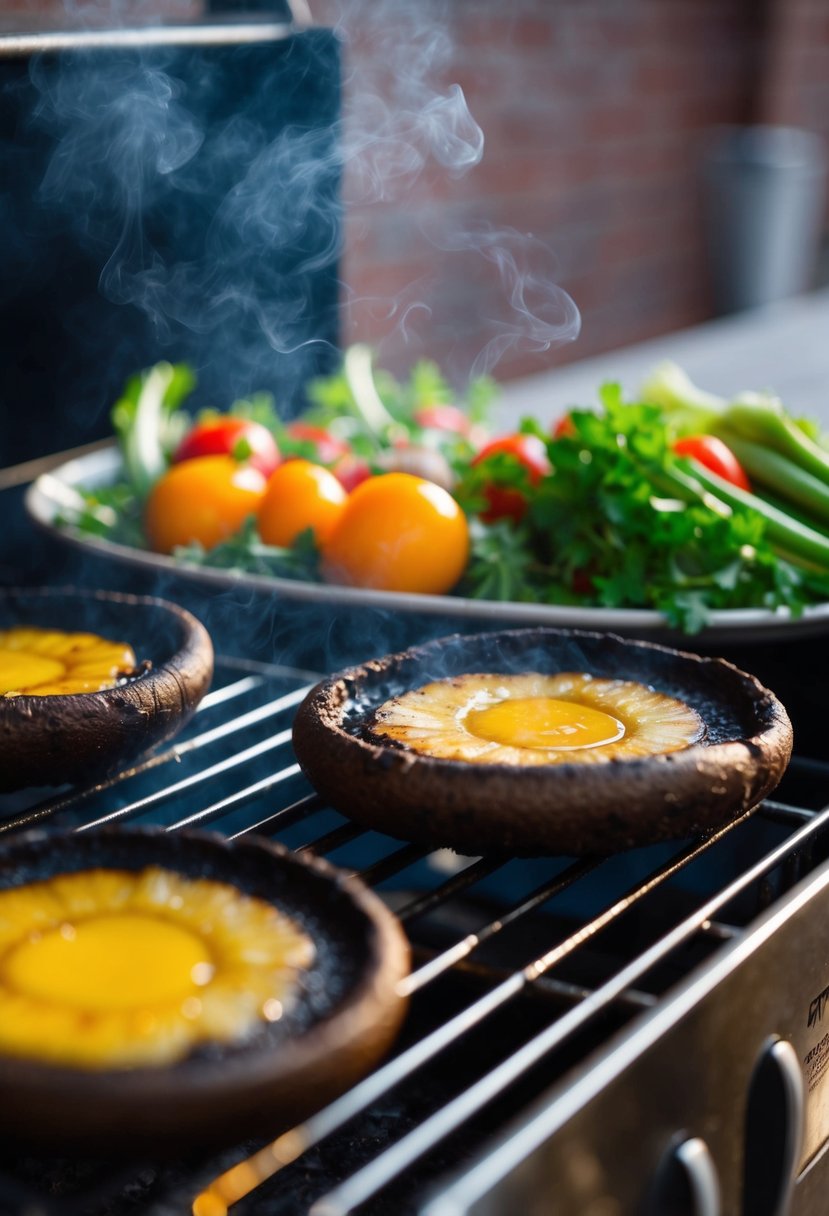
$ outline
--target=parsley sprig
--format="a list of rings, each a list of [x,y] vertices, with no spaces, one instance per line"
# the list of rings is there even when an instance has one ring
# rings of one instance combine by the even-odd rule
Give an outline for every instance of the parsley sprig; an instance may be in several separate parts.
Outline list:
[[[600,392],[601,409],[572,411],[573,434],[546,441],[553,472],[532,487],[517,469],[514,482],[528,500],[527,516],[518,528],[501,523],[476,534],[464,586],[472,596],[613,608],[652,608],[664,614],[671,624],[691,634],[704,627],[712,610],[757,607],[772,609],[785,605],[797,615],[809,600],[829,594],[829,577],[793,565],[773,549],[767,536],[765,519],[754,510],[724,507],[705,497],[691,501],[678,497],[669,474],[674,462],[660,409],[646,403],[625,403],[619,385],[606,385]],[[507,463],[498,471],[501,485],[510,477]],[[537,424],[529,420],[524,427],[543,435]]]

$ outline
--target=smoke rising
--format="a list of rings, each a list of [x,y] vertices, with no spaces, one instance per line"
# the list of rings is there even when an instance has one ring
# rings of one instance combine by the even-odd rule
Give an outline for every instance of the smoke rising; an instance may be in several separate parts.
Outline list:
[[[353,249],[391,208],[404,226],[411,196],[440,198],[444,182],[471,181],[486,152],[484,135],[455,76],[454,7],[442,0],[407,6],[398,0],[348,0],[319,11],[333,29],[311,29],[270,45],[205,48],[162,45],[89,49],[31,59],[27,95],[14,80],[25,134],[41,149],[51,144],[34,188],[41,217],[26,217],[17,236],[29,264],[44,247],[44,276],[58,242],[73,245],[84,274],[69,265],[65,297],[55,301],[70,374],[61,378],[83,402],[84,420],[105,429],[108,407],[126,376],[159,357],[195,362],[201,386],[199,404],[228,405],[234,398],[262,388],[274,390],[286,414],[299,407],[304,381],[338,361],[337,312],[342,307],[342,341],[370,337],[397,351],[398,362],[428,352],[434,327],[454,324],[446,310],[460,293],[447,289],[446,277],[473,284],[483,268],[498,279],[498,308],[477,316],[461,304],[465,327],[479,330],[479,352],[448,369],[456,380],[496,370],[512,347],[537,352],[573,338],[578,333],[578,310],[554,281],[555,265],[549,250],[512,230],[434,203],[427,228],[405,239],[445,253],[441,275],[425,264],[390,290],[388,279],[371,290]],[[66,10],[74,25],[93,26],[102,6],[73,0]],[[153,7],[113,2],[107,18],[146,21]],[[48,248],[39,238],[49,228]]]
[[[445,371],[459,384],[482,373],[496,373],[506,353],[538,353],[576,339],[581,323],[576,305],[558,283],[554,253],[535,238],[486,217],[486,200],[475,195],[476,170],[487,155],[485,136],[456,77],[458,48],[453,32],[458,10],[441,0],[415,5],[358,1],[335,5],[349,69],[344,82],[343,144],[347,238],[370,247],[378,261],[386,252],[391,262],[401,255],[394,238],[410,250],[411,273],[391,291],[366,290],[367,280],[347,240],[345,250],[344,314],[347,340],[364,338],[368,329],[384,363],[387,354],[401,371],[417,357],[441,351]],[[480,345],[474,355],[471,330],[476,330]],[[453,194],[453,183],[463,183],[463,189]],[[389,235],[377,235],[381,225]]]
[[[516,347],[534,353],[545,352],[562,343],[576,339],[580,328],[580,315],[574,301],[555,281],[557,266],[554,253],[542,242],[528,234],[481,224],[443,233],[435,232],[432,239],[436,247],[456,256],[460,273],[470,260],[480,259],[494,268],[506,307],[500,315],[480,317],[482,333],[491,335],[472,364],[470,373],[473,377],[493,373],[506,352]]]
[[[158,45],[149,33],[145,45],[74,45],[3,66],[0,87],[8,104],[0,131],[0,166],[16,189],[4,208],[5,236],[26,273],[3,285],[4,321],[19,362],[0,374],[3,396],[36,402],[39,413],[51,406],[60,427],[49,434],[55,450],[108,433],[108,411],[128,376],[161,358],[190,362],[197,370],[201,388],[194,404],[227,407],[238,397],[271,388],[285,414],[295,409],[308,378],[333,368],[337,359],[338,263],[341,239],[338,77],[339,44],[329,30],[311,30],[296,37],[214,45]],[[34,435],[22,458],[43,453],[43,440]]]

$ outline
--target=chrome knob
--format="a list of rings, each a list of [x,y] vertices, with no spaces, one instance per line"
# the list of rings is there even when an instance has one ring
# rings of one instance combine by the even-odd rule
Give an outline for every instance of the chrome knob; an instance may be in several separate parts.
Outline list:
[[[721,1194],[717,1169],[707,1144],[699,1137],[690,1137],[670,1149],[663,1159],[649,1192],[646,1208],[647,1216],[722,1216]]]
[[[746,1115],[742,1213],[746,1216],[785,1216],[789,1210],[802,1143],[804,1100],[804,1081],[798,1057],[790,1042],[778,1038],[763,1052],[753,1074],[748,1096]]]

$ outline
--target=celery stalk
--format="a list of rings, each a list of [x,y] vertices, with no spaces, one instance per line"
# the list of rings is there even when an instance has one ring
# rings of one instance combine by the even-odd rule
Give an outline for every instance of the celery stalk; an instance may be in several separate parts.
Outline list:
[[[357,408],[368,429],[375,434],[381,434],[386,428],[395,426],[395,421],[384,404],[377,390],[373,374],[371,349],[363,344],[355,344],[347,349],[343,363],[343,370]]]
[[[763,445],[729,435],[726,441],[743,468],[754,483],[771,491],[780,498],[797,506],[816,523],[825,526],[829,525],[829,485],[787,457]]]
[[[677,434],[701,433],[712,433],[714,427],[718,424],[727,405],[727,401],[696,386],[681,367],[667,359],[655,367],[641,388],[638,400],[661,407]]]
[[[143,499],[167,467],[170,449],[181,436],[181,426],[176,423],[175,413],[184,398],[192,389],[196,380],[187,365],[160,362],[129,381],[122,396],[113,406],[111,417],[121,450],[126,474],[137,496]]]
[[[766,534],[773,546],[783,552],[791,561],[800,561],[811,567],[829,572],[829,538],[823,534],[755,495],[737,487],[714,474],[695,461],[681,460],[672,468],[664,470],[667,477],[674,482],[679,493],[706,501],[706,495],[716,499],[728,506],[753,510],[765,520]],[[688,471],[681,466],[688,466]]]
[[[698,388],[678,365],[667,360],[657,366],[642,386],[641,399],[663,409],[667,426],[675,435],[714,434],[730,445],[735,437],[764,447],[788,459],[815,478],[829,485],[829,452],[809,437],[787,412],[778,398],[769,393],[746,392],[729,401]]]
[[[778,399],[768,395],[745,393],[731,402],[721,416],[715,432],[728,444],[734,436],[762,445],[786,458],[814,477],[829,485],[829,454],[809,437],[787,414]]]

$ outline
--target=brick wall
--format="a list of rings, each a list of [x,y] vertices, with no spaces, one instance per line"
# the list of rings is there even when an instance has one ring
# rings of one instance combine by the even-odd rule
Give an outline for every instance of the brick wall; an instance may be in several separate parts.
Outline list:
[[[703,321],[712,310],[701,218],[700,161],[711,128],[719,124],[760,120],[802,124],[829,136],[829,7],[820,0],[495,0],[310,0],[316,19],[341,23],[345,36],[345,100],[349,146],[343,304],[345,341],[366,340],[378,346],[382,363],[402,371],[418,355],[432,354],[458,378],[496,358],[494,373],[504,379]],[[196,0],[12,0],[2,7],[6,27],[68,11],[76,20],[145,20],[154,14],[186,19],[199,15]],[[422,119],[426,111],[432,143],[439,139],[441,106],[428,110],[457,83],[484,136],[483,157],[465,173],[448,171],[424,146]],[[566,290],[582,314],[579,338],[557,345],[549,339],[571,319],[554,283]],[[458,144],[471,141],[474,130],[460,121]],[[401,143],[365,140],[370,134],[405,137]],[[458,94],[448,114],[463,120]]]
[[[773,0],[765,45],[764,68],[758,94],[757,117],[759,121],[801,127],[819,134],[829,147],[829,6],[825,0]],[[827,228],[829,228],[829,195],[827,195]]]
[[[753,0],[521,0],[460,0],[449,6],[425,1],[417,10],[447,21],[453,47],[443,76],[462,85],[471,112],[486,134],[482,163],[458,179],[427,170],[405,197],[350,206],[344,277],[357,302],[348,307],[349,335],[379,343],[384,363],[404,367],[415,354],[431,352],[460,376],[494,337],[505,347],[495,374],[505,378],[622,345],[702,320],[711,312],[700,212],[699,164],[707,134],[714,124],[748,121],[752,114],[762,34]],[[555,275],[582,312],[578,341],[547,349],[525,336],[532,326],[509,306],[513,283],[504,284],[493,261],[441,251],[427,236],[441,222],[454,230],[491,226],[534,236],[553,256],[528,243],[526,256],[542,277]],[[349,50],[356,89],[375,53],[370,33],[362,31]],[[557,307],[535,283],[535,300],[542,312]]]
[[[118,25],[156,22],[160,19],[188,21],[200,18],[204,10],[203,0],[3,0],[0,4],[0,32],[60,27],[105,27]]]

